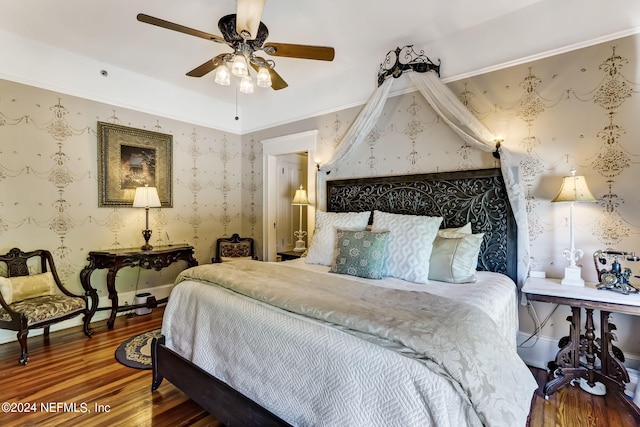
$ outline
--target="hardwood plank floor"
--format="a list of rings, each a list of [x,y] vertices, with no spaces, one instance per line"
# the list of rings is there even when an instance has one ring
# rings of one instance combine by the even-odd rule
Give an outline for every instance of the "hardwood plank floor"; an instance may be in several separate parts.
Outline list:
[[[114,353],[119,344],[133,335],[160,327],[164,310],[160,307],[148,316],[117,317],[114,330],[108,331],[105,321],[92,324],[94,335],[90,340],[85,337],[80,327],[52,333],[48,341],[41,336],[29,338],[30,359],[27,366],[18,366],[19,345],[15,342],[0,345],[0,402],[35,403],[37,411],[30,413],[6,413],[0,410],[0,426],[54,426],[65,425],[102,426],[219,426],[223,425],[166,380],[155,393],[150,390],[151,370],[136,370],[121,365],[114,359]],[[638,425],[628,411],[618,402],[607,396],[593,396],[576,387],[566,386],[545,401],[540,388],[533,396],[529,427],[629,427]],[[41,411],[41,404],[49,404],[54,411],[58,402],[65,404],[76,404],[78,412],[65,412],[63,406],[58,413]],[[547,380],[547,371],[531,368],[539,384],[543,385]]]
[[[48,341],[42,336],[29,338],[29,363],[25,366],[18,365],[19,345],[15,342],[0,345],[0,402],[35,403],[37,411],[32,413],[6,413],[0,410],[0,426],[127,426],[193,426],[198,427],[223,425],[166,380],[156,392],[151,392],[151,371],[128,368],[117,362],[114,356],[116,348],[129,337],[161,326],[163,309],[159,308],[146,316],[117,317],[114,330],[108,331],[105,321],[93,323],[94,336],[90,339],[85,337],[80,327],[51,333]],[[47,413],[41,409],[41,404],[52,404],[55,411],[57,402],[77,405],[77,412],[64,411]]]

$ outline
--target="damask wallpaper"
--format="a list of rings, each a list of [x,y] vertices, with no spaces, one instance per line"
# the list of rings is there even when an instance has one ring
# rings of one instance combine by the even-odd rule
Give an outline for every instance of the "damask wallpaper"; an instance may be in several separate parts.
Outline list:
[[[81,291],[79,272],[85,266],[88,252],[100,249],[138,247],[145,243],[141,233],[145,223],[144,208],[98,208],[98,152],[97,121],[173,134],[173,208],[152,208],[150,212],[151,244],[155,246],[185,242],[194,246],[196,258],[202,263],[211,261],[215,238],[241,231],[241,144],[239,136],[133,111],[11,82],[0,80],[0,251],[6,252],[14,246],[26,250],[45,248],[53,253],[58,271],[64,281],[72,290]],[[117,282],[120,293],[172,283],[180,266],[173,266],[162,271],[130,269],[119,270]],[[104,269],[93,273],[92,283],[105,298]]]
[[[570,174],[572,168],[585,177],[598,202],[575,205],[575,243],[585,254],[580,262],[584,280],[597,281],[592,255],[596,250],[608,248],[640,252],[640,201],[635,181],[640,174],[640,122],[636,117],[640,107],[640,71],[638,67],[640,37],[636,35],[447,84],[464,104],[489,128],[504,138],[504,144],[517,154],[522,185],[525,190],[531,243],[532,268],[546,273],[548,277],[562,277],[567,262],[561,252],[569,246],[569,208],[567,204],[550,202],[559,191],[562,177]],[[489,154],[472,149],[461,141],[437,115],[417,91],[392,97],[387,101],[382,118],[367,139],[329,179],[419,173],[497,167],[499,163]],[[329,157],[360,109],[350,108],[244,137],[254,147],[260,139],[317,128],[319,132],[319,160]],[[551,316],[541,334],[560,338],[568,333],[567,309],[560,308],[552,315],[553,307],[549,304],[537,304],[539,319]],[[640,344],[632,332],[640,327],[638,318],[614,314],[622,349],[640,355]],[[525,308],[521,306],[520,321],[523,333],[534,331],[533,321]],[[640,274],[640,262],[628,264],[635,274]],[[447,58],[441,58],[445,69]]]
[[[90,250],[143,245],[144,209],[98,207],[97,144],[96,126],[99,121],[173,134],[173,208],[150,210],[151,245],[185,242],[194,245],[199,262],[209,262],[215,238],[236,232],[256,238],[259,254],[262,246],[262,155],[261,140],[315,129],[319,130],[318,161],[329,157],[361,108],[353,107],[240,136],[0,79],[0,239],[3,252],[13,248],[47,248],[53,252],[60,274],[72,289],[80,290],[79,275]],[[585,177],[598,202],[576,205],[576,247],[584,250],[583,278],[594,281],[596,277],[592,253],[605,247],[640,252],[640,200],[634,182],[640,171],[640,123],[635,116],[640,107],[639,36],[636,35],[447,84],[482,122],[504,137],[504,144],[518,153],[520,177],[526,193],[533,268],[559,278],[567,264],[560,253],[569,245],[568,206],[549,203],[560,188],[561,179],[573,168]],[[442,122],[417,91],[390,97],[379,123],[346,164],[332,174],[331,178],[389,175],[497,167],[496,158],[468,147]],[[120,271],[118,281],[121,293],[170,283],[177,272],[128,269]],[[615,315],[619,345],[628,356],[640,361],[640,342],[631,332],[640,327],[637,317]],[[566,310],[545,304],[536,304],[539,319],[549,318],[541,334],[549,338],[567,335]],[[520,308],[520,330],[527,334],[535,327],[525,307]],[[628,265],[637,275],[640,271],[640,263]],[[98,271],[93,276],[96,283],[104,283]],[[374,89],[376,68],[369,72]]]

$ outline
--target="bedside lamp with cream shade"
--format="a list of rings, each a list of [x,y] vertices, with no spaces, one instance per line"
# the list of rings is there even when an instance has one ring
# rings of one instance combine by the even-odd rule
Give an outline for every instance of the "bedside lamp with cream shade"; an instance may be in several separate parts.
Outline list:
[[[570,261],[570,265],[565,268],[565,274],[561,283],[565,285],[580,286],[584,286],[584,281],[581,277],[581,268],[576,265],[576,261],[583,257],[584,252],[580,249],[575,249],[574,238],[574,216],[573,211],[574,207],[574,203],[587,202],[595,202],[597,201],[588,188],[585,177],[576,175],[576,169],[571,169],[571,176],[564,177],[562,183],[559,193],[551,202],[570,202],[570,248],[563,251],[563,256]]]
[[[161,203],[159,197],[156,187],[143,186],[145,187],[137,187],[136,190],[132,207],[145,208],[146,222],[146,226],[142,233],[146,243],[141,248],[141,250],[146,251],[153,249],[149,242],[152,232],[149,228],[149,208],[154,207],[160,207]]]

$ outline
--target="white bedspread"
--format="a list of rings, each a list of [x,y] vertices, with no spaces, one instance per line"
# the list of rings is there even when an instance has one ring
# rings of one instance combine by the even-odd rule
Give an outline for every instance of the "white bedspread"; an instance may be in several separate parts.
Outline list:
[[[346,279],[387,288],[424,292],[453,299],[457,301],[477,307],[493,319],[498,328],[497,332],[513,343],[514,348],[516,348],[516,339],[519,328],[517,305],[516,285],[508,276],[484,271],[476,271],[477,282],[456,284],[430,280],[428,284],[418,284],[391,277],[386,277],[381,280],[368,279],[346,275],[340,276]],[[282,265],[312,271],[325,273],[330,276],[329,267],[315,264],[306,264],[302,258],[280,263]]]
[[[226,289],[186,280],[175,287],[165,311],[163,330],[169,347],[290,423],[303,426],[359,425],[366,426],[412,425],[459,426],[483,425],[468,397],[441,367],[398,344],[363,334],[349,332],[303,316],[289,313]],[[514,284],[499,274],[481,273],[477,283],[469,285],[431,283],[417,287],[439,295],[454,294],[456,298],[466,299],[489,315],[499,327],[496,332],[514,342],[516,328]],[[417,286],[396,280],[374,281],[375,285],[401,289]],[[521,379],[530,397],[536,385],[530,374]],[[487,331],[487,345],[491,345],[493,331]],[[295,268],[295,263],[282,263],[283,267]]]

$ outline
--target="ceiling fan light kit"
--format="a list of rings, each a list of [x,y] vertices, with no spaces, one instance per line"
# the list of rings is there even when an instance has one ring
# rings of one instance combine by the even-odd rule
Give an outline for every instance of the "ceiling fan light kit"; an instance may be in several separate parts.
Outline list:
[[[136,16],[138,21],[227,45],[233,49],[233,53],[221,54],[186,73],[189,77],[201,77],[215,70],[215,83],[222,85],[231,85],[231,74],[240,78],[239,89],[241,93],[254,93],[254,84],[251,78],[249,66],[257,72],[256,85],[260,87],[270,87],[275,90],[285,89],[288,85],[274,69],[275,65],[274,61],[257,56],[256,52],[262,50],[266,55],[294,58],[330,61],[334,60],[335,50],[331,47],[303,45],[283,43],[272,43],[264,44],[269,34],[267,27],[260,21],[265,0],[237,0],[237,13],[224,16],[218,21],[218,27],[223,36],[221,37],[158,18],[141,13]]]

